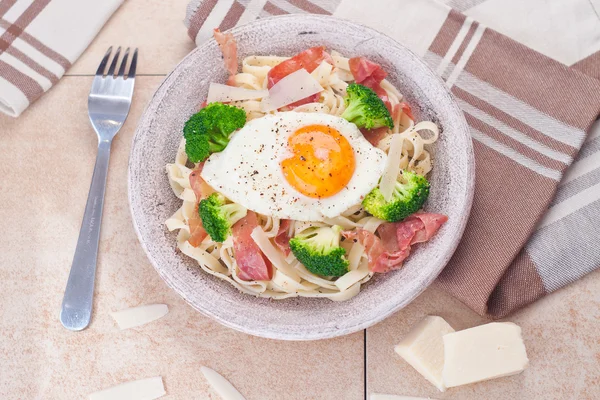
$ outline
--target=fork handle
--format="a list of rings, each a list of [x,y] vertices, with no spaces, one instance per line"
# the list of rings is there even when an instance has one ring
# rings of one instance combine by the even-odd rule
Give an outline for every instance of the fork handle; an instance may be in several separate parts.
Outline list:
[[[77,244],[61,308],[60,319],[64,327],[70,330],[77,331],[84,329],[88,326],[91,318],[100,231],[107,175],[110,155],[111,141],[99,141],[97,156],[85,210]]]

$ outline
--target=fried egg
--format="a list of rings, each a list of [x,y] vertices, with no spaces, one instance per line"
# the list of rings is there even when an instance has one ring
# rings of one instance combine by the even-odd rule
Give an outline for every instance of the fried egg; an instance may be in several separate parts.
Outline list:
[[[318,221],[337,216],[358,203],[376,186],[384,170],[387,156],[383,151],[370,145],[356,126],[342,118],[326,114],[315,113],[281,112],[249,121],[243,128],[233,134],[225,150],[211,155],[205,163],[201,176],[213,188],[234,202],[260,214],[281,218],[303,221]]]

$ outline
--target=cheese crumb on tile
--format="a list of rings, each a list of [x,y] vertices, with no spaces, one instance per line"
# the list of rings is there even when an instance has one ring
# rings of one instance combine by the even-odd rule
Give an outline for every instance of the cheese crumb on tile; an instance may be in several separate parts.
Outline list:
[[[528,360],[520,329],[515,323],[503,323],[492,323],[453,333],[446,334],[443,338],[444,346],[444,356],[443,381],[446,387],[453,387],[521,373],[528,366]]]
[[[395,347],[395,351],[415,369],[442,392],[447,388],[443,385],[442,372],[444,364],[444,344],[442,338],[445,335],[454,332],[454,329],[442,318],[438,316],[427,316],[413,328],[409,334]]]

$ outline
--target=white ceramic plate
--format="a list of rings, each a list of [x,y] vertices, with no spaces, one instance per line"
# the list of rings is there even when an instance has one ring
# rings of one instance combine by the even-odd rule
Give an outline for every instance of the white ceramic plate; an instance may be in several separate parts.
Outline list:
[[[471,138],[463,115],[441,80],[414,54],[390,38],[373,30],[350,22],[322,16],[303,16],[293,15],[260,20],[231,30],[237,40],[239,58],[251,55],[293,55],[310,47],[322,45],[348,56],[364,56],[382,65],[388,73],[388,79],[399,88],[413,108],[417,120],[434,120],[443,129],[440,137],[431,150],[435,166],[430,176],[431,193],[425,210],[448,215],[449,220],[431,241],[417,246],[401,270],[375,277],[363,287],[357,296],[345,302],[335,302],[325,299],[296,298],[276,301],[258,298],[240,293],[228,283],[204,273],[193,260],[176,251],[176,236],[165,228],[164,221],[175,212],[182,202],[172,194],[165,171],[165,164],[173,162],[180,139],[183,125],[206,96],[209,82],[226,82],[227,75],[218,46],[214,40],[210,40],[190,53],[169,75],[153,97],[141,120],[133,141],[129,165],[129,198],[134,225],[141,243],[151,262],[163,279],[196,309],[227,326],[252,335],[285,340],[310,340],[337,337],[367,328],[407,305],[437,277],[456,249],[466,224],[471,207],[474,182],[474,163]]]

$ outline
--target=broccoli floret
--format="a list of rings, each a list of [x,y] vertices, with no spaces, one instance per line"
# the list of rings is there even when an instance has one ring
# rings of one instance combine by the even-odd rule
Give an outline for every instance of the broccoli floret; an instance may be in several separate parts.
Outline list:
[[[386,202],[383,195],[378,188],[373,189],[364,199],[362,203],[366,211],[378,218],[391,222],[399,221],[420,210],[428,197],[430,185],[426,178],[415,173],[406,170],[401,173],[399,180],[396,181],[391,200]]]
[[[346,250],[339,246],[341,226],[333,226],[331,227],[312,227],[305,230],[291,239],[289,243],[291,250],[297,259],[311,272],[317,275],[336,277],[341,276],[348,272],[348,268],[349,262],[345,256]]]
[[[347,86],[347,96],[344,100],[346,105],[346,108],[341,117],[355,124],[360,128],[372,129],[386,126],[390,128],[394,126],[392,118],[389,111],[383,102],[373,90],[360,84],[353,83]]]
[[[190,118],[185,124],[183,130],[183,134],[186,140],[186,153],[190,161],[195,163],[204,161],[213,153],[222,151],[228,144],[231,133],[245,125],[246,119],[246,115],[245,111],[239,108],[221,103],[215,102],[208,105]]]
[[[185,150],[189,160],[194,163],[197,163],[205,160],[211,155],[210,146],[207,135],[190,135],[186,137]]]
[[[217,242],[224,242],[231,233],[231,228],[236,222],[245,217],[247,213],[247,209],[240,205],[234,203],[226,204],[226,200],[224,196],[218,193],[213,193],[207,198],[200,201],[199,206],[199,214],[201,218],[203,227],[213,240]]]

